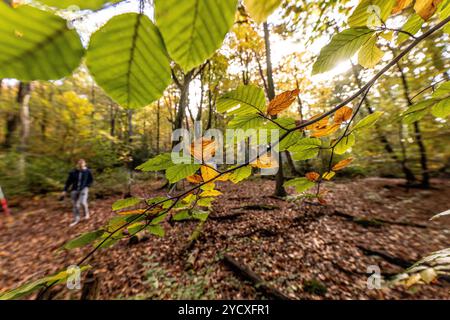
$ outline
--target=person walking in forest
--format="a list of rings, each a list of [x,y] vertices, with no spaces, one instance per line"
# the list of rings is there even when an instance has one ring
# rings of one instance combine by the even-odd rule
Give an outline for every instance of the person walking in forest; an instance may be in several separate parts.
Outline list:
[[[63,198],[70,190],[70,194],[73,206],[74,221],[69,225],[72,227],[79,223],[80,219],[80,207],[83,207],[85,219],[89,219],[90,215],[88,205],[88,196],[89,188],[93,182],[93,176],[91,172],[87,167],[86,161],[84,159],[80,159],[77,163],[76,168],[70,171],[65,185],[63,193]]]

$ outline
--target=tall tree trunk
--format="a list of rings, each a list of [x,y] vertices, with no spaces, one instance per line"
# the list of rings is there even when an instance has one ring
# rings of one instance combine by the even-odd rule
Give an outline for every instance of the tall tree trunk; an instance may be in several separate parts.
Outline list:
[[[7,149],[11,148],[14,133],[18,125],[19,121],[19,114],[15,110],[13,111],[7,111],[6,114],[6,124],[5,126],[6,130],[4,140],[2,144],[3,147]],[[3,98],[3,83],[4,79],[0,79],[0,97]]]
[[[20,118],[21,126],[20,141],[18,149],[20,155],[18,167],[20,176],[25,178],[26,170],[26,155],[28,144],[28,140],[30,132],[30,124],[31,122],[30,117],[30,113],[29,104],[31,96],[31,87],[29,83],[19,82],[19,89],[17,99],[20,109]]]
[[[183,127],[183,123],[186,113],[186,109],[188,104],[189,92],[190,83],[191,83],[194,72],[194,70],[190,70],[184,77],[182,83],[179,83],[180,95],[180,99],[178,104],[177,113],[175,117],[174,125],[174,129],[180,129]],[[178,143],[175,141],[172,142],[172,147],[176,145]]]
[[[424,143],[421,130],[420,125],[418,121],[413,123],[414,130],[414,134],[416,143],[418,147],[420,154],[420,161],[422,177],[422,185],[425,189],[430,187],[430,181],[428,165],[428,159],[426,147]],[[397,67],[400,73],[403,87],[404,95],[409,107],[413,105],[412,101],[410,97],[409,86],[407,81],[406,76],[400,63],[397,61]]]
[[[263,26],[264,30],[264,38],[266,50],[267,77],[267,86],[268,90],[267,92],[269,100],[275,99],[275,91],[274,86],[272,66],[271,55],[270,38],[270,34],[267,22],[264,22]],[[279,167],[278,171],[276,175],[276,182],[275,195],[279,197],[286,197],[287,193],[284,187],[283,162],[281,154],[278,156]],[[276,120],[276,116],[272,118]]]
[[[110,134],[113,138],[115,136],[116,132],[116,115],[117,113],[113,104],[111,104],[110,107]]]
[[[129,150],[130,150],[129,159],[127,159],[128,180],[127,187],[127,191],[125,195],[126,197],[130,197],[132,195],[131,190],[133,179],[133,162],[134,162],[132,157],[133,155],[131,150],[132,150],[131,146],[133,142],[134,129],[133,126],[133,110],[127,110],[127,135],[126,133]]]
[[[212,128],[213,110],[213,95],[211,89],[208,89],[208,118],[206,128],[205,130],[208,130]]]
[[[406,151],[403,155],[402,160],[398,157],[393,148],[386,135],[382,131],[378,123],[376,123],[375,128],[378,138],[383,146],[385,150],[393,160],[400,166],[407,181],[407,184],[412,184],[416,181],[416,177],[412,171],[407,165]],[[362,84],[359,77],[359,73],[356,68],[356,67],[352,62],[352,69],[355,80],[358,87],[360,89],[362,88]],[[366,107],[366,109],[369,114],[373,114],[374,112],[373,108],[371,107],[371,103],[367,95],[364,99],[364,103]]]

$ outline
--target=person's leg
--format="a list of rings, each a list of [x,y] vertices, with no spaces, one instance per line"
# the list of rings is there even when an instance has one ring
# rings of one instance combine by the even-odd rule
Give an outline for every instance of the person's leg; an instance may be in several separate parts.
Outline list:
[[[80,201],[81,205],[83,208],[85,216],[85,219],[89,219],[90,215],[89,213],[88,202],[88,195],[89,191],[87,187],[83,189],[80,194]]]
[[[73,210],[74,220],[71,224],[70,226],[74,226],[75,225],[79,222],[80,218],[80,204],[79,199],[80,201],[79,192],[77,191],[72,191],[71,193],[71,197],[73,206]]]

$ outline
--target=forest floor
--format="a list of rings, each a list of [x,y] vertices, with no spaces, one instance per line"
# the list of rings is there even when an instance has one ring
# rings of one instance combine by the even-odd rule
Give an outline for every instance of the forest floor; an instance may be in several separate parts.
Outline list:
[[[373,178],[327,183],[327,206],[297,201],[285,201],[272,197],[274,181],[255,179],[235,185],[224,183],[217,188],[224,193],[215,204],[211,217],[205,225],[202,236],[190,250],[185,249],[189,237],[197,224],[193,222],[177,223],[173,226],[166,225],[166,238],[153,237],[135,244],[123,241],[113,247],[97,253],[90,262],[100,285],[99,299],[253,299],[270,297],[231,269],[222,259],[225,254],[232,257],[265,280],[267,284],[294,299],[450,299],[450,282],[440,281],[431,285],[407,288],[400,286],[371,291],[367,287],[367,267],[377,265],[385,275],[401,272],[403,264],[409,264],[434,251],[448,247],[450,243],[450,218],[428,221],[431,216],[449,209],[450,180],[434,180],[432,190],[407,189],[401,185],[402,180]],[[87,252],[90,248],[77,249],[69,252],[57,251],[66,241],[84,232],[100,227],[113,215],[110,208],[119,195],[90,201],[92,218],[72,228],[68,226],[71,220],[70,203],[57,201],[55,196],[38,197],[13,201],[14,220],[0,228],[0,291],[10,289],[18,285],[64,268],[74,263]],[[164,182],[155,180],[142,187],[136,187],[135,193],[147,197],[162,195],[164,191],[156,191]],[[54,292],[59,299],[77,299],[81,293],[61,287]],[[373,218],[387,220],[381,223]]]

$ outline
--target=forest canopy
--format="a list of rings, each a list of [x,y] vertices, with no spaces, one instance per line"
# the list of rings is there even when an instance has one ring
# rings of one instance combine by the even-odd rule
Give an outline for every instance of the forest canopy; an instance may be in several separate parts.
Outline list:
[[[84,158],[96,174],[95,195],[99,199],[114,195],[113,216],[101,226],[66,242],[63,250],[90,247],[76,265],[87,271],[89,260],[101,250],[143,233],[163,238],[168,225],[182,221],[195,221],[196,228],[187,241],[194,242],[201,233],[222,193],[220,185],[224,183],[238,184],[254,176],[273,179],[274,197],[312,202],[320,206],[334,205],[324,186],[336,180],[372,176],[403,179],[408,188],[433,188],[432,179],[448,176],[450,165],[449,125],[450,105],[449,42],[450,32],[450,0],[374,0],[312,1],[290,0],[222,0],[8,1],[0,1],[0,151],[0,185],[7,195],[18,198],[62,191],[66,174],[78,158]],[[71,276],[66,269],[1,295],[4,300],[18,298],[39,290],[43,292]],[[147,197],[133,193],[132,186],[155,177],[165,180],[166,196]],[[420,263],[402,275],[401,281],[432,282],[441,271],[423,273]],[[184,162],[175,161],[182,150]],[[182,139],[174,139],[174,132],[181,132]],[[227,162],[230,151],[235,162]],[[447,248],[438,257],[449,255]]]

